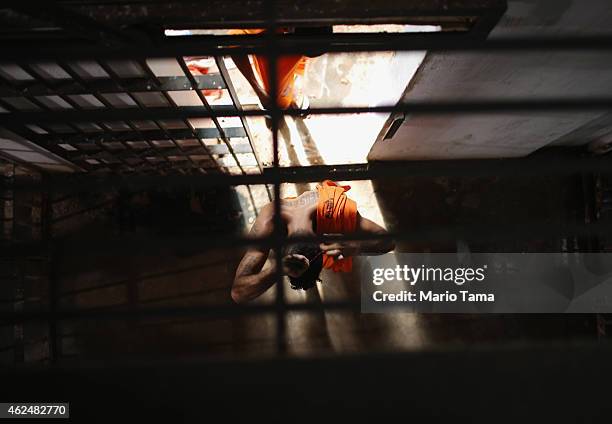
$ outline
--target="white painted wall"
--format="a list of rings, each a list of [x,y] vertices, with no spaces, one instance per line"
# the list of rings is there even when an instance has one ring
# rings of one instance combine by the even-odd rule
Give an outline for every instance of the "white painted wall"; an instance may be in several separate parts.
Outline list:
[[[612,53],[544,52],[473,53],[430,53],[415,77],[415,84],[404,99],[421,101],[443,99],[452,100],[603,96],[612,94]],[[570,145],[587,142],[612,130],[612,114],[589,112],[585,113],[525,113],[482,115],[409,116],[391,140],[383,140],[380,135],[368,156],[368,160],[483,158],[524,156],[544,146],[552,144]],[[612,29],[612,2],[608,0],[537,0],[517,1],[509,0],[506,13],[489,38],[534,35],[579,35],[609,33]]]

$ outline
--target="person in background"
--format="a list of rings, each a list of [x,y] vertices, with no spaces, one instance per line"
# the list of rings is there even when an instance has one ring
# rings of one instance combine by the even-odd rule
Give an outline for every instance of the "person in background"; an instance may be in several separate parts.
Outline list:
[[[282,109],[294,108],[299,109],[308,109],[308,98],[296,90],[296,81],[304,76],[307,62],[309,58],[320,56],[322,53],[310,52],[305,55],[289,55],[279,56],[277,60],[277,106]],[[265,55],[242,55],[231,55],[232,59],[254,90],[264,108],[271,108],[271,85],[269,61]],[[278,33],[284,34],[293,33],[297,35],[328,34],[333,32],[332,27],[308,27],[306,28],[278,28]],[[238,29],[229,31],[231,35],[255,34],[264,34],[266,30],[260,29]]]

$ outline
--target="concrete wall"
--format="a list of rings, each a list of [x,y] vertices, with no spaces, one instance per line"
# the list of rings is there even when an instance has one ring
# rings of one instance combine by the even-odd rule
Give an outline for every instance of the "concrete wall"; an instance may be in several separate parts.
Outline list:
[[[520,98],[528,98],[605,96],[612,91],[612,53],[549,52],[473,53],[429,53],[404,98],[408,101],[417,101],[487,99],[492,100]],[[382,140],[384,133],[379,136],[368,156],[369,160],[521,157],[547,145],[573,145],[587,143],[612,131],[612,118],[610,114],[596,112],[574,113],[554,113],[550,112],[483,115],[409,116],[391,139]],[[612,3],[605,0],[571,1],[527,0],[508,2],[508,10],[491,34],[490,39],[518,36],[590,35],[609,32],[612,15]]]

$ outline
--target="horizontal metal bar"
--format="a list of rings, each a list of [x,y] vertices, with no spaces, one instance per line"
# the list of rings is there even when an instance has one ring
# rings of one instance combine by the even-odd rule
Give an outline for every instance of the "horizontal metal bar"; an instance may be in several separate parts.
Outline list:
[[[38,112],[14,112],[0,114],[0,125],[12,123],[17,124],[35,122],[39,123],[62,122],[107,122],[133,120],[181,119],[188,118],[220,116],[235,116],[240,112],[232,105],[213,106],[210,112],[202,106],[176,107],[124,108],[103,108],[91,110],[62,110]]]
[[[478,16],[507,8],[505,0],[453,0],[386,2],[378,2],[374,5],[370,0],[351,0],[351,2],[303,0],[289,2],[277,1],[274,5],[275,24],[286,26],[313,26],[347,24],[396,23],[401,24],[411,23],[416,19],[428,18],[435,22],[444,21],[448,18],[454,18],[458,21],[462,21],[469,17]],[[97,1],[94,8],[89,2],[74,2],[74,10],[93,19],[107,24],[127,26],[148,24],[153,25],[165,24],[167,28],[262,28],[269,24],[271,8],[266,0],[251,0],[247,3],[231,1],[209,0],[200,7],[194,7],[194,1],[139,1],[128,2],[139,6],[129,8],[130,13],[125,13],[126,1]]]
[[[612,35],[594,36],[562,36],[497,38],[483,40],[465,33],[434,33],[336,33],[324,36],[313,36],[285,34],[276,36],[275,53],[280,55],[344,52],[389,51],[485,51],[489,52],[530,51],[608,51],[612,49]],[[0,43],[0,49],[3,53],[1,60],[4,63],[17,61],[30,63],[49,60],[110,59],[131,59],[140,58],[190,56],[224,56],[254,54],[270,54],[271,50],[268,44],[268,37],[253,35],[211,36],[200,35],[192,36],[169,37],[154,44],[144,44],[131,43],[123,47],[104,46],[75,42],[71,45],[64,42],[20,42],[16,41]]]
[[[197,307],[151,307],[136,309],[132,308],[126,309],[107,308],[58,310],[52,312],[44,310],[38,311],[0,312],[0,324],[4,325],[37,321],[47,321],[51,319],[64,320],[78,320],[82,319],[103,320],[141,319],[147,317],[201,317],[228,318],[249,315],[255,315],[285,311],[336,311],[340,310],[359,311],[361,307],[360,301],[334,301],[334,302],[275,304],[246,304],[234,305],[230,304],[214,305],[204,305]]]
[[[97,255],[107,257],[128,257],[136,252],[142,256],[159,254],[159,247],[191,252],[200,254],[215,249],[258,247],[274,248],[278,246],[299,242],[361,241],[382,240],[415,243],[431,243],[452,246],[458,240],[471,243],[497,243],[523,241],[560,240],[566,238],[590,236],[594,234],[609,234],[612,230],[612,224],[601,222],[586,224],[571,223],[564,225],[545,222],[519,222],[508,224],[490,226],[482,225],[434,225],[424,225],[404,231],[394,231],[384,234],[346,234],[341,236],[283,237],[251,238],[230,233],[222,235],[211,235],[201,229],[188,235],[160,237],[156,240],[136,235],[126,235],[120,239],[114,238],[106,239],[82,240],[78,246],[65,247],[62,252],[71,257],[77,257],[89,255]],[[46,246],[38,242],[26,242],[22,243],[8,242],[0,246],[0,254],[4,260],[42,254],[46,251]],[[201,243],[204,238],[207,243]]]
[[[492,226],[480,225],[420,225],[405,231],[393,231],[383,234],[365,234],[355,233],[338,236],[330,235],[321,235],[309,237],[288,237],[284,235],[265,237],[247,237],[234,233],[215,235],[193,229],[187,234],[157,238],[157,243],[153,243],[151,237],[135,235],[124,235],[120,238],[96,239],[89,242],[85,239],[80,240],[78,245],[66,246],[62,247],[62,254],[73,257],[97,255],[107,257],[124,257],[132,255],[136,252],[140,255],[158,255],[160,248],[201,253],[214,249],[227,248],[233,249],[254,246],[271,248],[296,242],[326,242],[340,240],[366,241],[371,240],[391,240],[397,242],[437,243],[453,245],[457,240],[480,243],[484,242],[499,243],[506,241],[535,241],[588,236],[595,234],[608,234],[612,232],[612,223],[600,221],[588,224],[570,223],[563,225],[549,221],[537,222],[498,223]],[[46,252],[47,246],[41,243],[11,243],[0,246],[0,257],[6,259],[37,255]]]
[[[111,79],[103,78],[88,79],[86,87],[74,80],[49,81],[52,85],[45,84],[16,82],[12,84],[3,83],[0,87],[0,96],[10,97],[23,95],[38,96],[45,96],[58,94],[67,95],[85,95],[95,93],[109,94],[127,92],[149,92],[172,91],[181,91],[192,90],[191,85],[187,77],[175,76],[177,77],[158,77],[159,81],[146,78],[126,78],[117,82]],[[219,74],[210,74],[208,75],[194,75],[199,90],[226,89],[224,82]]]
[[[419,101],[403,102],[395,105],[368,107],[360,106],[312,108],[305,110],[290,109],[278,111],[283,115],[293,116],[308,115],[325,115],[371,113],[441,114],[473,113],[490,114],[509,112],[544,111],[573,112],[592,110],[597,111],[606,111],[612,109],[612,97],[602,97],[595,98],[553,98],[541,100],[521,99],[487,100],[489,99]],[[217,107],[211,112],[202,107],[177,107],[175,108],[119,109],[111,109],[84,111],[24,112],[0,114],[0,126],[20,124],[61,122],[82,122],[165,119],[176,119],[254,116],[269,116],[271,112],[267,110],[239,110],[234,107]]]
[[[6,324],[41,320],[56,319],[64,320],[71,319],[135,319],[147,317],[169,316],[176,317],[194,316],[205,317],[228,317],[284,311],[358,310],[361,303],[352,301],[336,302],[324,302],[318,303],[277,303],[265,305],[203,305],[199,307],[170,307],[130,309],[114,308],[78,309],[67,309],[51,312],[43,310],[39,311],[0,312],[0,323]],[[519,225],[515,228],[506,228],[496,225],[496,232],[480,226],[474,228],[480,233],[498,241],[506,236],[516,240],[520,233],[533,238],[557,235],[563,230],[547,221],[542,223]],[[353,240],[367,240],[389,238],[405,240],[414,240],[416,234],[423,231],[419,228],[399,234],[344,235],[343,238]],[[599,223],[587,225],[578,225],[573,224],[567,227],[574,231],[612,231],[612,225]],[[182,247],[198,245],[203,249],[211,248],[209,238],[205,246],[202,246],[202,239],[197,237],[181,237],[176,240]],[[93,249],[82,245],[76,253],[90,255],[98,253],[101,246],[97,241],[92,244]],[[334,240],[338,238],[333,236],[325,237],[299,237],[288,239],[293,241]],[[426,240],[435,240],[439,227],[427,229],[424,234]],[[113,254],[120,255],[126,246],[123,242],[119,245],[113,243],[111,250]],[[151,243],[150,238],[146,244],[139,243],[136,247],[139,254],[146,254],[146,249]],[[236,241],[231,236],[214,239],[226,243],[230,238],[231,246],[236,247]],[[160,242],[166,249],[174,245],[166,239]],[[260,240],[266,240],[274,245],[281,241],[270,238]],[[72,255],[73,251],[63,253]],[[248,243],[254,243],[252,238]]]
[[[610,173],[612,169],[612,156],[577,156],[573,154],[542,154],[521,158],[411,161],[387,161],[358,164],[313,166],[301,167],[267,168],[263,174],[241,175],[220,174],[201,176],[130,176],[110,175],[104,176],[85,174],[66,176],[57,175],[41,181],[14,181],[11,186],[15,190],[75,190],[94,191],[118,188],[135,189],[153,189],[161,187],[204,187],[272,184],[280,182],[315,182],[327,179],[342,181],[373,180],[387,178],[402,178],[420,176],[508,176],[512,177],[554,175],[568,175],[584,172]]]
[[[16,2],[10,1],[11,7],[19,12],[32,17],[36,21],[40,21],[45,22],[44,26],[56,25],[71,34],[80,37],[106,44],[111,43],[120,43],[130,41],[126,34],[120,30],[100,22],[95,19],[80,14],[55,2],[42,7],[34,2],[22,1]]]
[[[81,143],[79,144],[71,144],[80,150],[74,151],[66,151],[64,156],[69,160],[79,157],[103,158],[122,157],[122,158],[152,156],[166,157],[173,156],[198,155],[204,155],[208,156],[208,153],[212,154],[221,155],[229,154],[229,150],[225,144],[221,144],[201,146],[186,146],[181,150],[175,147],[162,147],[156,148],[132,149],[114,150],[110,151],[102,149],[98,144],[87,144]],[[235,144],[233,149],[235,153],[253,153],[250,145],[246,143]]]
[[[143,158],[138,161],[134,161],[134,164],[127,164],[117,160],[91,165],[91,167],[100,173],[106,173],[106,171],[120,173],[124,175],[149,175],[154,172],[157,176],[162,171],[167,175],[186,175],[181,171],[205,170],[206,174],[213,174],[221,172],[216,164],[206,160],[200,161],[187,159],[169,162],[151,162]],[[91,158],[83,156],[77,160],[83,161]],[[196,175],[202,175],[200,172]]]
[[[27,139],[41,145],[82,143],[90,143],[103,142],[101,143],[153,140],[161,141],[168,140],[168,134],[175,140],[186,140],[194,138],[194,133],[201,139],[215,139],[220,137],[219,131],[215,128],[196,128],[195,130],[185,129],[176,129],[154,130],[140,129],[136,131],[129,130],[125,131],[115,131],[80,133],[29,134]],[[229,138],[242,138],[247,137],[243,127],[227,127],[223,130]],[[14,125],[4,125],[9,128]]]

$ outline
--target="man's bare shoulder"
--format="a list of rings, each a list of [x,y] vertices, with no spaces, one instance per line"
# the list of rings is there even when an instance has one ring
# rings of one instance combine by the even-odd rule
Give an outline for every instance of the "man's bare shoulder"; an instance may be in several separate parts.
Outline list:
[[[316,205],[318,201],[318,192],[311,190],[303,193],[299,196],[295,198],[291,199],[281,199],[281,203],[283,206],[296,207],[300,207]]]

